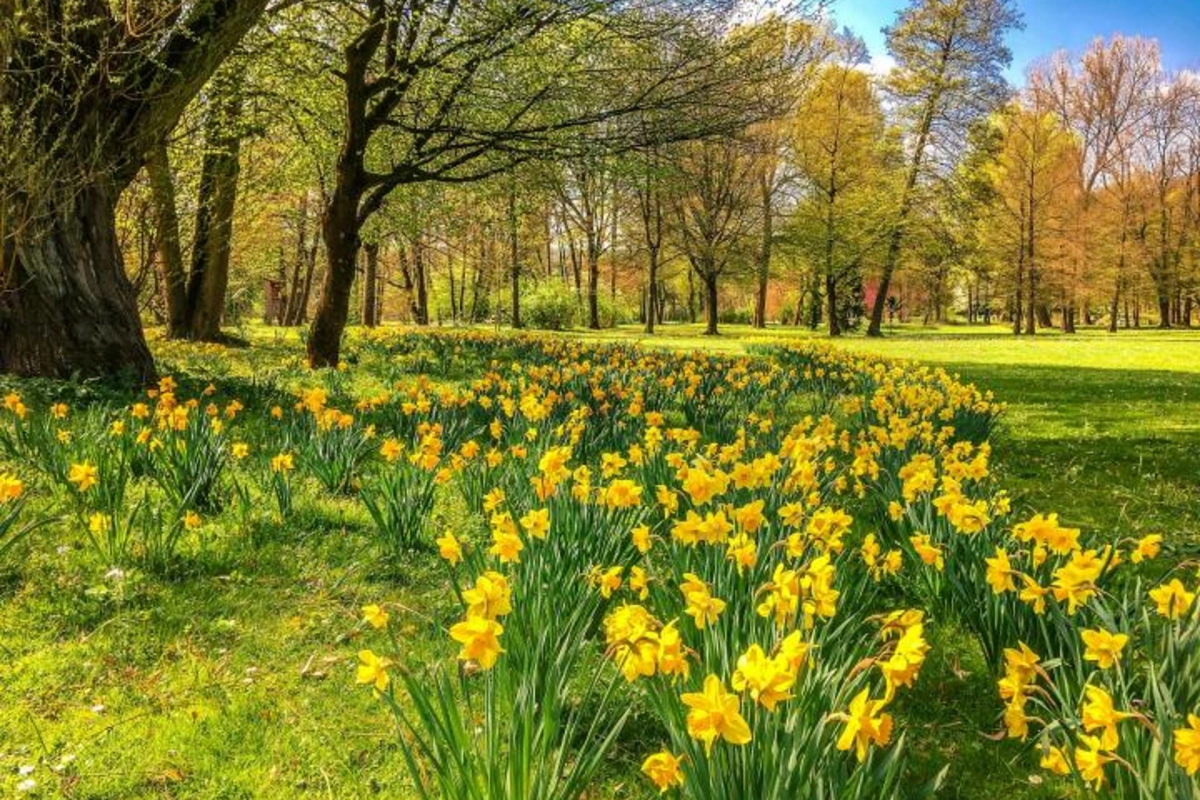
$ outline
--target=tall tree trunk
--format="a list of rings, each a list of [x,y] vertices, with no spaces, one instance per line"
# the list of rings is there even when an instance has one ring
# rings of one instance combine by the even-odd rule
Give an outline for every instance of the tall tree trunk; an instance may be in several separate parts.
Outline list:
[[[161,286],[166,313],[167,337],[171,339],[182,339],[188,337],[187,281],[185,273],[176,201],[175,183],[170,166],[166,140],[159,140],[152,148],[147,160],[146,169],[155,208],[155,213]]]
[[[29,376],[107,376],[127,371],[137,378],[150,381],[155,375],[154,363],[142,331],[133,288],[126,276],[116,237],[115,212],[116,190],[107,184],[82,185],[55,210],[48,229],[34,239],[4,244],[0,266],[0,371]]]
[[[757,291],[753,326],[758,329],[764,329],[766,325],[767,297],[770,265],[774,240],[773,221],[774,177],[766,171],[760,178],[761,209],[763,216],[762,237],[758,254],[757,273]]]
[[[352,179],[344,183],[339,179],[339,185],[332,193],[322,218],[322,226],[327,262],[318,309],[314,317],[307,345],[310,366],[314,368],[336,367],[340,359],[341,340],[347,322],[357,257],[360,246],[359,231],[356,217],[360,196],[356,181]]]
[[[171,132],[189,103],[263,12],[267,0],[237,0],[177,4],[172,13],[150,14],[91,0],[79,3],[22,3],[0,2],[6,33],[11,33],[10,19],[17,13],[16,37],[0,34],[0,115],[36,121],[24,161],[38,166],[45,185],[19,185],[19,192],[42,205],[29,220],[23,208],[12,208],[7,190],[0,194],[0,278],[0,371],[46,376],[109,375],[126,370],[146,379],[154,375],[154,366],[142,332],[136,297],[125,273],[116,232],[114,204],[143,166],[153,146]]]
[[[838,337],[842,334],[837,304],[836,280],[832,274],[827,273],[825,283],[827,305],[828,325],[828,332],[831,337]]]
[[[320,238],[314,236],[314,240],[307,250],[306,256],[305,273],[300,300],[296,310],[297,314],[295,320],[290,324],[297,325],[302,325],[307,323],[313,284],[320,246]]]
[[[304,292],[305,268],[307,264],[308,243],[307,239],[308,223],[308,195],[307,191],[301,196],[297,219],[297,238],[290,286],[287,297],[287,302],[283,317],[283,324],[289,326],[298,324],[299,314],[299,308]]]
[[[656,316],[659,312],[660,305],[658,280],[659,262],[660,255],[657,247],[651,246],[648,253],[648,294],[646,308],[645,333],[654,335]]]
[[[456,285],[453,258],[448,253],[447,262],[448,284],[451,307],[451,322],[457,324],[460,317],[458,301],[456,290]]]
[[[589,227],[587,234],[587,257],[588,281],[587,296],[589,320],[589,329],[598,330],[602,327],[599,313],[598,294],[600,271],[599,261],[600,257],[600,247],[595,234]]]
[[[238,129],[242,104],[240,78],[232,77],[227,81],[222,81],[207,120],[206,153],[203,161],[188,289],[188,327],[190,339],[200,341],[215,341],[219,339],[225,304],[240,165],[240,133]]]
[[[521,272],[519,238],[519,230],[516,200],[516,188],[515,180],[511,182],[508,199],[508,218],[510,258],[511,298],[511,304],[512,328],[519,329],[523,327],[521,318],[520,299],[520,288]]]
[[[924,161],[925,150],[931,133],[937,104],[940,100],[940,94],[934,94],[927,102],[918,129],[915,147],[909,164],[895,225],[892,230],[867,332],[867,336],[876,337],[882,336],[882,324],[892,277],[898,264],[907,222],[913,206],[913,198]],[[944,70],[946,62],[943,57],[942,65]]]
[[[688,306],[687,306],[689,322],[694,325],[697,320],[697,316],[695,291],[693,275],[693,270],[687,270],[688,282]]]
[[[378,326],[378,302],[377,297],[379,273],[378,269],[380,246],[377,242],[371,242],[364,245],[365,263],[362,285],[363,292],[362,323],[365,327],[374,328]]]
[[[707,272],[703,277],[706,291],[706,326],[705,335],[712,336],[719,335],[718,326],[719,311],[718,306],[718,287],[717,276],[711,272]]]
[[[430,322],[428,299],[427,252],[424,242],[424,235],[418,235],[414,247],[414,279],[416,294],[416,323],[421,326],[427,326]]]

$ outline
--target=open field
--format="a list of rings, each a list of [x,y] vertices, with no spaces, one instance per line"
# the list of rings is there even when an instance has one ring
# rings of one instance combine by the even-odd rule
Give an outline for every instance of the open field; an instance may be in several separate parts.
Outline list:
[[[362,605],[387,601],[408,658],[451,658],[455,650],[438,628],[454,620],[458,603],[435,553],[411,553],[387,563],[368,545],[371,520],[352,499],[309,492],[299,496],[284,525],[268,514],[269,492],[257,497],[260,509],[228,509],[201,528],[184,563],[161,575],[134,567],[116,576],[93,558],[75,521],[67,516],[31,535],[18,562],[0,563],[0,789],[12,793],[23,780],[35,780],[32,796],[77,798],[408,797],[408,783],[392,720],[368,692],[352,688],[355,654],[372,636],[359,620]],[[1060,512],[1064,522],[1107,540],[1162,533],[1181,559],[1200,547],[1200,334],[1145,332],[1014,339],[1005,333],[957,329],[906,329],[880,341],[849,337],[836,347],[942,366],[1008,404],[994,444],[993,473],[1011,493],[1017,520],[1035,510]],[[969,633],[953,625],[938,628],[917,687],[896,700],[897,724],[906,731],[914,785],[948,768],[940,796],[956,798],[1045,798],[1074,796],[1068,787],[1042,777],[1028,748],[985,738],[1002,730],[993,675]],[[215,380],[220,397],[241,397],[248,407],[272,399],[275,384],[289,387],[304,374],[286,365],[300,355],[299,341],[253,329],[247,350],[199,351],[165,345],[158,355],[191,393]],[[636,768],[661,735],[659,723],[637,716],[601,766],[595,797],[642,798],[656,796]],[[737,354],[757,351],[756,342],[815,338],[802,333],[731,328],[719,339],[706,339],[689,327],[666,327],[653,345]],[[3,381],[30,399],[56,398],[81,408],[99,399],[129,398],[107,387]],[[383,375],[351,364],[336,385],[350,394],[370,392],[387,383]],[[578,339],[640,341],[639,332],[623,329]],[[439,502],[435,514],[448,523],[462,522],[462,509]],[[246,437],[264,436],[268,421],[248,419]]]

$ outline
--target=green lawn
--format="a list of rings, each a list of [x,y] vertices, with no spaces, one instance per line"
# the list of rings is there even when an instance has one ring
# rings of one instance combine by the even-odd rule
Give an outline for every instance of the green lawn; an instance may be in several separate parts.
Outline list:
[[[77,547],[39,544],[19,567],[0,569],[0,793],[15,791],[22,767],[33,766],[39,797],[105,798],[402,797],[405,779],[390,717],[350,683],[360,605],[385,598],[414,609],[413,619],[446,617],[454,603],[431,559],[417,558],[401,583],[380,573],[354,536],[366,523],[362,510],[328,501],[300,507],[296,532],[227,530],[248,544],[220,550],[170,581],[132,575],[119,582],[86,567]],[[997,329],[906,329],[880,341],[849,336],[835,345],[938,364],[993,392],[1010,406],[1002,431],[995,441],[995,464],[1020,506],[1060,512],[1065,521],[1105,535],[1136,535],[1160,531],[1176,542],[1200,543],[1200,333],[1148,332],[1015,339]],[[919,772],[929,775],[950,762],[945,798],[1061,798],[1062,791],[1037,782],[1035,763],[1017,746],[984,739],[999,728],[992,681],[966,638],[943,630],[916,694],[901,705]],[[244,353],[195,359],[195,369],[250,374],[254,360],[298,356],[298,339],[251,331],[254,347]],[[667,326],[653,344],[739,350],[758,338],[811,337],[806,331],[730,329],[719,339],[704,338],[694,326]],[[630,759],[614,764],[605,797],[649,797]],[[413,624],[403,635],[413,648],[434,650],[437,638]],[[640,341],[633,327],[584,337]]]

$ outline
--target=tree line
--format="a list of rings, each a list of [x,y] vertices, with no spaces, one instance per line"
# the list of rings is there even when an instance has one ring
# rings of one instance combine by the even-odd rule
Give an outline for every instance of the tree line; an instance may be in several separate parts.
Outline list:
[[[1019,94],[1003,78],[1011,59],[1004,37],[1022,22],[1010,0],[914,0],[885,31],[895,69],[875,75],[861,38],[833,27],[827,6],[815,0],[771,7],[731,0],[661,0],[458,3],[441,0],[142,0],[119,15],[103,0],[69,3],[0,0],[0,371],[29,374],[154,373],[142,320],[160,324],[168,337],[218,341],[251,314],[278,325],[305,325],[311,364],[336,365],[347,324],[488,322],[549,327],[700,320],[715,334],[723,321],[776,322],[879,334],[894,319],[1009,321],[1018,333],[1053,324],[1190,324],[1194,303],[1200,178],[1194,81],[1164,72],[1154,43],[1121,37],[1097,42],[1078,59],[1061,53],[1034,67]]]

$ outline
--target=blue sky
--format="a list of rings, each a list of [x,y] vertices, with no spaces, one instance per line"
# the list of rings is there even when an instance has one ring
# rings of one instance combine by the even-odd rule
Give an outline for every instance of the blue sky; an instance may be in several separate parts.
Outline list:
[[[1082,51],[1093,38],[1118,32],[1158,39],[1162,47],[1164,64],[1171,69],[1200,69],[1200,0],[1015,0],[1025,17],[1026,29],[1012,34],[1009,42],[1014,58],[1008,77],[1017,85],[1024,84],[1025,66],[1041,57],[1063,48],[1076,53]],[[846,25],[864,38],[878,66],[886,66],[886,48],[881,28],[891,23],[897,11],[907,5],[907,0],[833,0],[831,11],[839,26]]]

